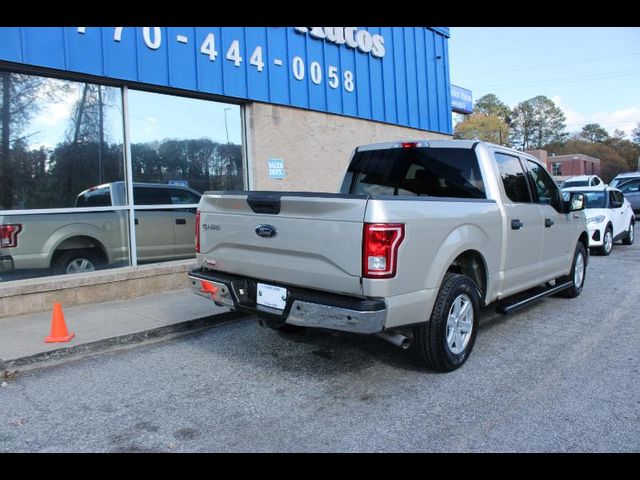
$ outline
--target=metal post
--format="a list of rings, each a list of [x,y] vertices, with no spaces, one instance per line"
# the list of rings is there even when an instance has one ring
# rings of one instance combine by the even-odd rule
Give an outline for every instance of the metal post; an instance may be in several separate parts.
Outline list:
[[[126,165],[126,179],[127,201],[127,205],[129,209],[129,248],[131,263],[132,266],[137,266],[137,260],[135,222],[135,216],[133,196],[132,160],[131,153],[128,95],[128,89],[125,85],[122,89],[123,112],[124,122],[125,163]]]
[[[231,108],[224,108],[225,124],[226,136],[227,140],[227,144],[231,143],[229,141],[228,127],[227,122],[227,110],[231,110]]]

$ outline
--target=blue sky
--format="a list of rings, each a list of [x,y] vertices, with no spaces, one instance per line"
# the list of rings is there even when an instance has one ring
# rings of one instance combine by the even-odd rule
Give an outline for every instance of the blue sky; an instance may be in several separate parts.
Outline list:
[[[611,133],[617,128],[629,133],[640,121],[640,28],[603,27],[451,27],[449,49],[451,83],[472,90],[474,101],[486,93],[494,93],[511,108],[520,102],[538,95],[544,95],[552,99],[564,111],[567,118],[567,132],[579,131],[586,123],[599,123]]]

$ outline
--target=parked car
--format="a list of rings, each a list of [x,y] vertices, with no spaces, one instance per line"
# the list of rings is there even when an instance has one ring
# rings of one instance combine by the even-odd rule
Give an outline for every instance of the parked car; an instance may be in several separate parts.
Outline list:
[[[629,201],[625,199],[621,191],[615,188],[599,186],[601,187],[574,187],[562,190],[566,199],[572,193],[581,193],[585,196],[586,202],[585,212],[587,217],[587,224],[589,231],[589,247],[603,255],[610,255],[615,241],[622,240],[623,245],[631,245],[634,241],[634,233],[635,217]]]
[[[640,215],[640,177],[634,179],[625,181],[618,186],[619,190],[623,193],[624,196],[630,203],[635,215]]]
[[[583,175],[579,176],[573,176],[566,179],[562,182],[560,188],[579,187],[592,187],[605,184],[599,176],[595,175]]]
[[[2,237],[0,248],[0,272],[48,269],[57,274],[91,271],[101,267],[128,263],[129,256],[128,225],[128,211],[106,210],[94,212],[43,213],[0,216],[0,230]],[[195,207],[180,209],[165,209],[161,207],[150,209],[135,209],[137,256],[140,263],[193,257],[195,253],[193,233],[194,229]],[[137,182],[133,184],[135,206],[181,205],[198,204],[201,194],[190,188],[181,186]],[[126,205],[125,187],[124,182],[120,181],[92,187],[77,195],[75,207],[109,207]]]
[[[610,186],[618,188],[622,185],[621,184],[626,182],[630,180],[640,179],[640,172],[627,172],[618,174],[610,183]]]
[[[339,193],[261,192],[206,192],[200,200],[196,220],[197,267],[188,274],[193,291],[223,306],[257,313],[265,325],[285,331],[297,327],[324,328],[378,336],[406,349],[412,343],[422,364],[433,370],[450,371],[462,366],[473,349],[481,307],[497,301],[500,313],[508,313],[541,297],[557,293],[572,298],[581,294],[587,266],[588,232],[583,207],[583,195],[578,193],[565,202],[552,178],[533,156],[501,146],[475,141],[431,140],[381,143],[356,147]],[[534,287],[542,288],[515,302],[512,296]]]

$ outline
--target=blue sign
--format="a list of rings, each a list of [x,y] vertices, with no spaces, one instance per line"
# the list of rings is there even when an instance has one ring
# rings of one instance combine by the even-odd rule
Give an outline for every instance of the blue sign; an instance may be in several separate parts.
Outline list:
[[[168,185],[177,186],[188,187],[188,181],[186,180],[168,180]]]
[[[451,133],[451,101],[448,60],[448,29],[441,27],[0,27],[0,60],[121,80],[123,84],[129,81],[296,107],[356,117],[444,133]]]
[[[269,178],[276,179],[285,179],[284,160],[282,159],[276,158],[272,158],[268,160]]]
[[[451,84],[451,106],[453,111],[456,112],[466,114],[473,113],[473,109],[472,92],[469,90]]]

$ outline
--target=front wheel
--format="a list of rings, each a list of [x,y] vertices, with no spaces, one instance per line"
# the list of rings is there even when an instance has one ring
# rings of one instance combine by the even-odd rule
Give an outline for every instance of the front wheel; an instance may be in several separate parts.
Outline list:
[[[429,322],[415,327],[413,333],[414,339],[413,343],[419,362],[428,368],[440,372],[449,372],[461,367],[467,360],[473,348],[477,332],[477,321],[479,309],[479,295],[474,282],[464,275],[447,273],[444,278],[437,297]]]
[[[558,293],[558,296],[569,298],[574,298],[580,295],[583,287],[586,274],[586,250],[584,246],[581,242],[578,242],[575,252],[571,271],[569,275],[562,277],[557,280],[557,283],[565,283],[569,281],[572,282],[571,287]]]
[[[634,241],[634,221],[630,222],[628,230],[626,235],[624,239],[623,237],[622,243],[625,245],[632,245]]]
[[[612,228],[608,226],[605,231],[603,238],[603,246],[598,248],[598,253],[604,256],[607,256],[611,254],[613,246],[613,233]]]

